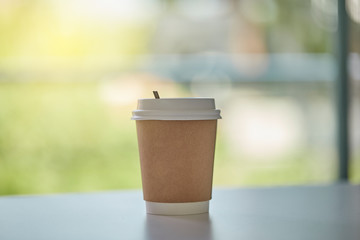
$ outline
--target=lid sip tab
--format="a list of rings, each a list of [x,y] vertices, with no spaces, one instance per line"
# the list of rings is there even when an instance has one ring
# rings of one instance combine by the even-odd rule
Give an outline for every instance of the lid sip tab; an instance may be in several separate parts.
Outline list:
[[[158,93],[158,91],[153,91],[153,92],[155,99],[160,99],[160,97]]]

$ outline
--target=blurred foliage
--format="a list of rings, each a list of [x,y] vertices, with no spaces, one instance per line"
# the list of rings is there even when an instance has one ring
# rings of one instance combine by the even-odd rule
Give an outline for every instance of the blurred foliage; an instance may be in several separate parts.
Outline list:
[[[111,118],[99,99],[96,84],[49,84],[35,83],[33,84],[1,84],[0,90],[0,194],[7,194],[74,191],[86,190],[140,187],[140,182],[137,155],[137,149],[134,124],[130,121],[130,111],[125,121]]]
[[[149,20],[131,21],[110,20],[106,21],[100,21],[95,17],[78,16],[70,9],[60,10],[56,8],[71,6],[71,2],[65,1],[63,5],[55,5],[56,1],[33,0],[29,1],[5,1],[1,3],[0,18],[0,57],[29,56],[69,57],[67,60],[86,58],[92,55],[100,56],[117,56],[123,54],[127,55],[148,53],[150,50],[151,38],[154,33],[155,26],[162,20],[161,16],[153,17]],[[293,51],[318,52],[332,52],[332,39],[330,34],[327,30],[320,27],[314,21],[312,14],[310,1],[288,1],[279,0],[259,2],[245,1],[239,5],[240,1],[230,1],[228,4],[230,8],[233,3],[238,7],[229,12],[226,17],[230,19],[234,16],[243,16],[233,24],[246,24],[250,27],[264,31],[268,47],[267,52],[279,52],[288,51],[287,45],[297,46]],[[181,1],[169,1],[167,4],[172,6],[174,16],[180,21],[185,21],[186,17],[178,16],[177,7]],[[272,14],[270,19],[259,20],[259,15],[267,15],[271,10]],[[243,13],[240,8],[247,8],[253,15]],[[165,14],[171,8],[162,8]],[[193,4],[187,3],[189,9]],[[95,4],[95,1],[88,4]],[[245,35],[243,38],[249,37]]]
[[[99,93],[100,83],[36,83],[0,83],[0,194],[20,194],[88,191],[127,188],[141,188],[140,170],[137,147],[135,124],[130,120],[132,108],[128,107],[109,107],[101,98]],[[241,156],[236,159],[229,152],[227,140],[222,134],[222,122],[220,121],[216,152],[214,179],[214,185],[251,185],[292,184],[312,182],[325,182],[333,179],[333,173],[326,172],[327,168],[312,167],[311,155],[304,155],[285,160],[279,165],[252,163]]]
[[[220,1],[229,5],[226,15],[218,14],[207,18],[207,7],[217,1],[147,1],[151,4],[158,3],[159,11],[140,4],[144,14],[153,13],[152,17],[135,19],[130,11],[130,19],[119,19],[124,12],[114,15],[98,14],[95,7],[87,9],[91,4],[106,4],[110,11],[113,3],[127,4],[133,1],[91,1],[5,0],[0,2],[0,81],[0,132],[0,194],[20,194],[86,191],[141,187],[141,182],[135,129],[135,125],[130,119],[132,107],[112,107],[101,98],[100,90],[103,80],[124,70],[134,71],[137,55],[159,54],[162,46],[168,44],[163,49],[171,54],[198,53],[202,51],[221,51],[232,54],[250,53],[305,52],[333,52],[332,24],[333,16],[321,8],[314,14],[312,2],[328,5],[328,1],[271,0],[263,1],[241,0]],[[222,133],[220,120],[215,163],[214,185],[260,185],[328,182],[335,178],[334,166],[325,159],[313,161],[316,157],[307,149],[294,153],[291,159],[279,160],[277,165],[254,163],[244,157],[231,155],[227,138]],[[360,181],[360,172],[353,170],[353,180]],[[195,8],[205,13],[192,15]],[[352,169],[360,169],[358,160]],[[214,34],[207,37],[209,30]]]

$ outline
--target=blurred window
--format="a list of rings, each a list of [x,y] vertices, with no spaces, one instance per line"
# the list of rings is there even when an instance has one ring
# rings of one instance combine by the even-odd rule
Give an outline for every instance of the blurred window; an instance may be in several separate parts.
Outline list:
[[[135,127],[130,118],[138,98],[152,97],[152,90],[158,90],[161,97],[214,97],[223,117],[219,122],[214,178],[214,186],[227,185],[237,186],[318,183],[324,183],[336,180],[337,160],[335,133],[335,80],[337,73],[334,36],[337,29],[337,0],[195,0],[31,0],[2,0],[0,7],[0,194],[13,194],[81,191],[127,188],[140,188],[141,184]],[[352,83],[351,132],[352,140],[351,181],[360,182],[359,82],[360,48],[359,0],[348,0],[347,5],[351,23],[349,69]]]

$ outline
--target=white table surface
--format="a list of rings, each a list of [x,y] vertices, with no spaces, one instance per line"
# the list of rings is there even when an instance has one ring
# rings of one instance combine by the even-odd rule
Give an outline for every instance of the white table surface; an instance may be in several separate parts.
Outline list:
[[[273,240],[316,240],[360,240],[360,186],[341,184],[336,185],[258,188],[228,189],[215,189],[210,205],[210,214],[205,214],[182,216],[168,216],[146,215],[141,191],[123,191],[75,194],[0,197],[0,240],[83,240],[90,240],[94,239],[103,240],[113,239],[119,240],[144,239],[163,240],[189,239],[254,240],[260,239]]]

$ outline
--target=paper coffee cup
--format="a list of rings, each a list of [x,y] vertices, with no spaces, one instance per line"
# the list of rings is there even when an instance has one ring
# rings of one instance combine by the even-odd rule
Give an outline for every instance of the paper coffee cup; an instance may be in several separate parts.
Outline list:
[[[211,197],[214,155],[216,135],[217,119],[221,119],[220,110],[216,109],[214,99],[210,98],[165,98],[161,99],[139,99],[137,110],[134,110],[132,119],[136,120],[144,198],[146,202],[147,212],[152,214],[175,215],[194,214],[208,212]]]

